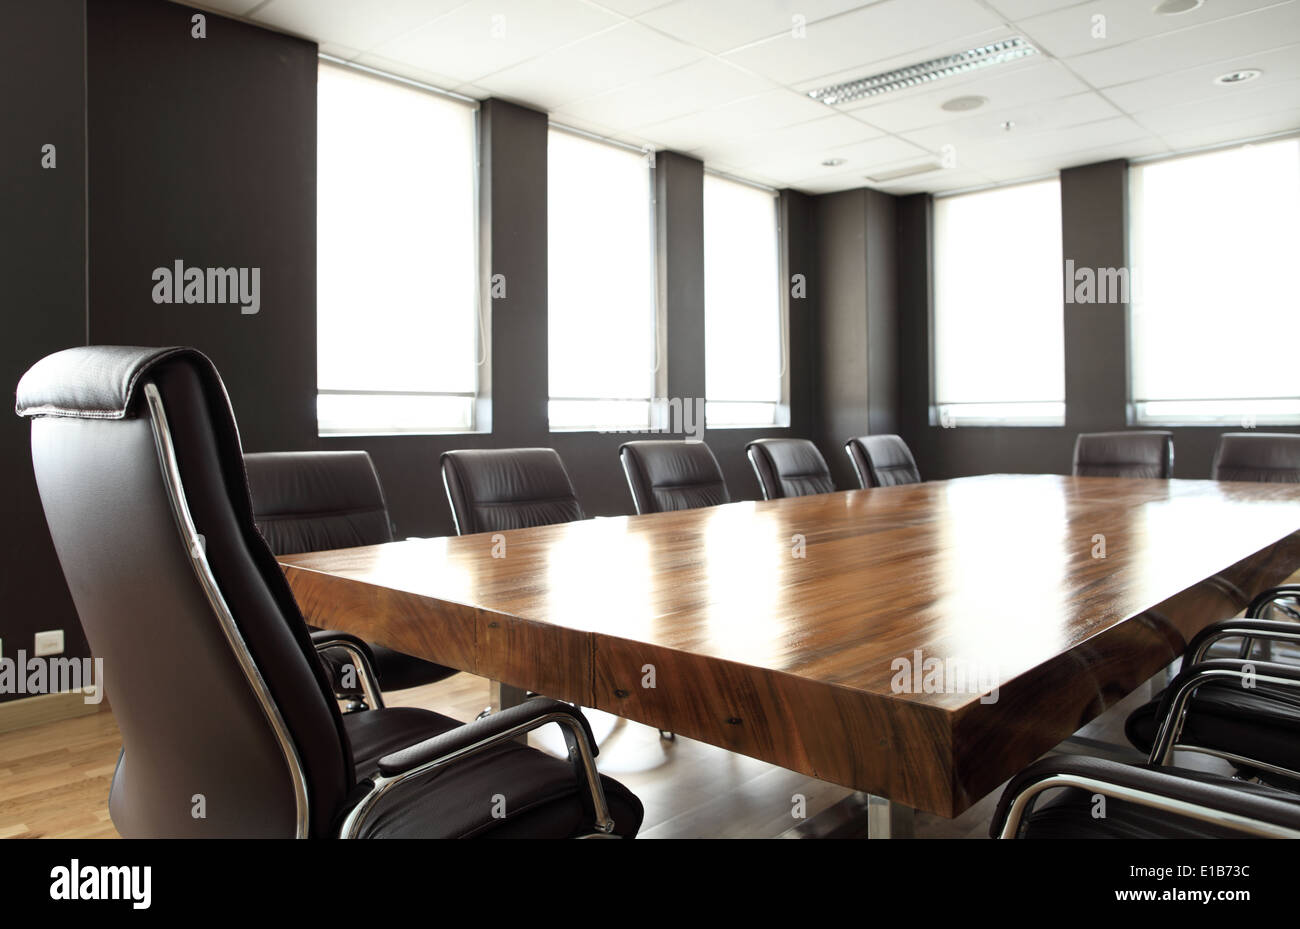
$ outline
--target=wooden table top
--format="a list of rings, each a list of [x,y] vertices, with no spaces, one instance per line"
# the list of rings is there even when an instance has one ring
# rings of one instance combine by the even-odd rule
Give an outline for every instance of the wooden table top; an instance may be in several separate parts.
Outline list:
[[[309,621],[514,684],[624,715],[943,814],[955,815],[1015,770],[975,757],[996,750],[1017,764],[1030,760],[1123,696],[1178,654],[1183,639],[1240,608],[1233,600],[1279,581],[1300,565],[1300,485],[1019,475],[993,475],[636,517],[605,518],[511,532],[413,541],[280,558]],[[644,686],[647,664],[654,664],[654,687]]]

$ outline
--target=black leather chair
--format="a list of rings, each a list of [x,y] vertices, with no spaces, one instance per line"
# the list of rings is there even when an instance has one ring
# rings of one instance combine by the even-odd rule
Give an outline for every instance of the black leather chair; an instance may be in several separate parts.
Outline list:
[[[1212,467],[1212,476],[1215,480],[1290,483],[1300,483],[1300,434],[1272,433],[1226,433],[1221,436]]]
[[[459,450],[444,452],[440,458],[442,476],[458,535],[526,528],[583,519],[584,515],[567,472],[558,453],[549,448]]]
[[[18,388],[17,412],[30,418],[34,469],[51,534],[88,641],[108,670],[107,691],[124,742],[108,801],[114,825],[126,837],[394,837],[635,835],[642,817],[640,802],[622,786],[595,773],[594,741],[579,710],[554,701],[536,700],[467,725],[425,710],[400,707],[341,716],[290,588],[254,522],[237,429],[220,377],[208,358],[190,348],[78,347],[47,357],[27,371]],[[514,742],[519,733],[553,722],[564,726],[572,762],[550,757]],[[194,816],[196,796],[204,797],[204,816]]]
[[[1066,839],[1075,838],[1238,838],[1249,837],[1300,838],[1300,797],[1271,787],[1182,769],[1126,764],[1088,756],[1064,755],[1044,757],[1008,782],[990,824],[990,834],[996,838]],[[1099,805],[1098,797],[1104,798],[1104,808]]]
[[[921,482],[921,476],[908,446],[898,435],[887,434],[856,437],[846,443],[845,448],[862,488],[891,486]]]
[[[1172,433],[1167,431],[1128,431],[1078,434],[1074,448],[1073,471],[1074,476],[1082,476],[1171,479],[1174,449]]]
[[[382,487],[367,451],[307,451],[245,454],[244,461],[252,499],[255,523],[275,555],[280,555],[388,543],[394,539]],[[377,689],[391,691],[433,683],[455,674],[455,670],[381,646],[369,643],[371,663],[377,675]],[[321,652],[337,696],[350,702],[349,709],[364,709],[364,693],[344,678],[350,657],[339,648]]]
[[[825,460],[814,444],[806,439],[756,439],[746,446],[746,452],[759,483],[765,500],[833,492],[835,487]]]
[[[1257,776],[1287,790],[1300,788],[1300,682],[1300,667],[1254,655],[1255,644],[1284,643],[1300,646],[1300,624],[1264,618],[1276,603],[1300,595],[1300,585],[1286,585],[1266,590],[1252,600],[1243,619],[1232,619],[1213,624],[1194,637],[1184,653],[1181,672],[1158,697],[1129,714],[1125,727],[1126,736],[1133,745],[1159,763],[1167,763],[1174,750],[1199,751],[1229,760],[1248,776]],[[1232,673],[1233,664],[1250,663],[1255,676],[1246,687],[1240,675]],[[1240,643],[1234,657],[1215,657],[1215,649],[1229,643]]]
[[[702,442],[663,440],[643,440],[624,443],[620,448],[620,458],[629,486],[637,514],[655,513],[711,506],[731,502],[728,489],[717,461],[709,447]]]

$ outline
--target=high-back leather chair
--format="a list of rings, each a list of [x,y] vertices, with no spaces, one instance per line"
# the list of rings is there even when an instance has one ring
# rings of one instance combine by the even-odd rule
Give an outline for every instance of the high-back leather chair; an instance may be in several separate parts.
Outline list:
[[[899,436],[890,434],[855,437],[846,442],[845,448],[862,488],[891,486],[921,482],[921,476],[909,448]]]
[[[475,449],[444,452],[441,457],[441,471],[458,535],[526,528],[578,520],[584,516],[568,474],[558,453],[549,448],[522,448],[518,449]]]
[[[1173,435],[1167,431],[1126,431],[1079,434],[1076,439],[1073,458],[1073,476],[1083,476],[1169,479],[1172,475],[1173,453]]]
[[[395,540],[382,487],[369,454],[363,450],[245,453],[244,457],[256,524],[274,554],[281,555],[381,544]],[[453,669],[368,642],[380,690],[399,690],[436,682],[457,672]],[[350,701],[352,708],[363,709],[362,692],[344,682],[343,671],[351,658],[338,648],[322,652],[337,695]]]
[[[624,443],[620,448],[620,456],[637,514],[643,514],[706,507],[730,502],[730,495],[716,458],[705,443],[667,440],[643,440]]]
[[[835,488],[826,461],[813,443],[805,439],[776,438],[755,440],[746,445],[746,452],[759,483],[765,500],[832,492]]]
[[[108,801],[113,823],[125,837],[267,837],[635,834],[642,812],[633,794],[595,773],[593,740],[580,712],[566,704],[538,699],[465,726],[430,711],[406,708],[340,715],[290,588],[254,522],[237,429],[220,376],[209,360],[195,350],[96,346],[61,351],[33,365],[18,385],[17,413],[30,418],[34,470],[55,547],[92,652],[105,661],[106,688],[124,742]],[[513,741],[521,732],[551,722],[564,726],[574,764],[540,754]],[[504,819],[493,818],[493,795],[506,788],[511,800]],[[200,795],[205,815],[192,815]]]
[[[1212,467],[1212,477],[1216,480],[1300,483],[1300,434],[1276,433],[1226,433],[1221,436]]]

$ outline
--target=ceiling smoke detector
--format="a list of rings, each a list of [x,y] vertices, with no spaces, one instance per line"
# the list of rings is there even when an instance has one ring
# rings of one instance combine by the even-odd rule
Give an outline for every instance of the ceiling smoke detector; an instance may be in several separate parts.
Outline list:
[[[1221,75],[1214,79],[1214,84],[1224,85],[1228,85],[1247,82],[1258,78],[1262,72],[1256,69],[1244,69],[1237,71],[1231,72]]]
[[[977,95],[967,95],[953,98],[941,104],[941,109],[950,112],[963,112],[975,109],[983,105],[989,101],[986,97]]]
[[[821,162],[822,166],[827,167],[836,167],[845,163],[845,158],[827,158]]]
[[[908,88],[990,66],[1008,62],[1039,53],[1037,48],[1019,35],[1010,38],[905,67],[809,91],[808,96],[829,105],[837,105]]]

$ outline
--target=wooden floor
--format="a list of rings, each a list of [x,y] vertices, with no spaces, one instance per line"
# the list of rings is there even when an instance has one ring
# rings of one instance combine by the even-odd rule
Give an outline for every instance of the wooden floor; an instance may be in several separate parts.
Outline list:
[[[641,835],[646,838],[732,837],[737,838],[776,838],[804,822],[794,816],[795,794],[804,795],[806,817],[812,817],[849,795],[849,790],[689,739],[663,740],[655,729],[595,711],[586,710],[601,748],[599,766],[603,772],[620,780],[641,797],[647,812]],[[115,837],[106,807],[109,786],[121,744],[111,710],[0,734],[0,837]],[[461,673],[437,684],[387,695],[388,705],[425,706],[461,720],[471,720],[490,700],[487,680]],[[917,837],[985,837],[998,790],[953,821],[919,812],[914,825]],[[1085,735],[1111,742],[1122,743],[1122,721],[1129,710],[1148,696],[1145,687],[1083,730]],[[562,756],[563,740],[554,726],[532,734],[531,745]]]

